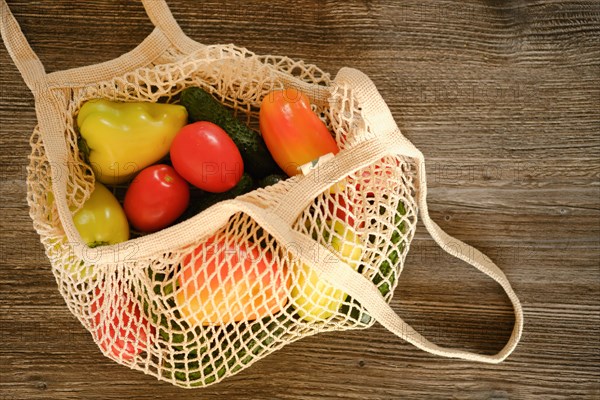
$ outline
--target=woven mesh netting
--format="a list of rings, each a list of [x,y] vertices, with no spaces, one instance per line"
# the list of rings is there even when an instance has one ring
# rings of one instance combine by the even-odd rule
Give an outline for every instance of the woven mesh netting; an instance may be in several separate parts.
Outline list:
[[[31,138],[32,149],[28,171],[28,199],[32,219],[44,245],[61,293],[71,311],[90,333],[104,354],[120,363],[182,387],[206,386],[236,373],[288,343],[319,332],[365,328],[375,322],[359,303],[321,279],[312,269],[295,258],[288,243],[280,243],[252,217],[241,211],[232,215],[226,224],[210,227],[211,234],[174,245],[168,251],[141,258],[136,256],[135,241],[123,242],[114,263],[94,262],[94,248],[78,259],[65,234],[57,211],[51,185],[53,172],[44,149],[43,134],[36,128]],[[328,88],[330,95],[328,102],[314,105],[314,111],[325,121],[342,151],[349,151],[373,131],[362,118],[362,112],[349,87],[330,80],[329,76],[314,66],[280,57],[260,57],[235,46],[209,46],[189,56],[169,51],[152,65],[95,85],[52,88],[52,95],[67,105],[61,118],[69,154],[68,161],[67,203],[73,212],[80,208],[94,189],[94,176],[79,154],[75,119],[82,104],[95,98],[123,101],[177,102],[177,94],[189,86],[202,87],[235,112],[236,116],[255,127],[262,97],[273,89],[283,88],[291,82],[303,82]],[[414,160],[390,154],[344,177],[309,201],[291,228],[310,237],[375,284],[389,303],[416,225]],[[295,177],[268,187],[255,190],[238,198],[266,210],[276,207],[301,177]],[[156,232],[153,240],[160,239],[161,232]]]

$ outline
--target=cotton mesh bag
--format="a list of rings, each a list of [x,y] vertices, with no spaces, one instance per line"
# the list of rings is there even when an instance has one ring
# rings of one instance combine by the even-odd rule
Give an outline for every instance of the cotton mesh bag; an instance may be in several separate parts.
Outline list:
[[[295,340],[322,332],[369,328],[376,321],[407,342],[435,355],[489,363],[501,363],[515,348],[522,333],[523,315],[521,306],[504,273],[483,253],[443,232],[428,214],[424,156],[399,131],[385,102],[369,78],[355,69],[342,68],[334,78],[313,65],[279,56],[261,56],[234,45],[202,45],[185,36],[163,0],[142,1],[155,29],[138,47],[116,59],[104,63],[47,74],[25,38],[4,0],[0,0],[2,11],[1,31],[6,47],[35,98],[38,123],[32,135],[27,178],[27,199],[33,224],[43,244],[60,292],[71,312],[89,332],[107,358],[183,388],[201,387],[220,382]],[[341,152],[306,173],[219,203],[171,227],[118,244],[89,248],[74,226],[73,214],[82,207],[94,188],[94,175],[80,154],[76,119],[84,102],[100,98],[122,102],[177,102],[178,93],[189,87],[201,87],[250,125],[255,124],[263,97],[274,89],[295,88],[306,94],[335,139]],[[500,284],[513,304],[516,322],[507,345],[493,356],[437,346],[412,329],[389,305],[414,234],[418,215],[435,242],[453,256],[473,266]]]

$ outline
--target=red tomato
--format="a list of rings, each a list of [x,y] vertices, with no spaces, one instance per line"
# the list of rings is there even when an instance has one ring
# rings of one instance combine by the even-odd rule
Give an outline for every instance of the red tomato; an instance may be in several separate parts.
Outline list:
[[[374,197],[375,195],[374,190],[379,191],[383,190],[390,185],[389,179],[393,177],[393,172],[392,167],[386,164],[377,164],[371,169],[366,169],[359,173],[360,178],[359,179],[355,186],[358,191],[366,191],[367,197]]]
[[[171,167],[163,164],[146,167],[134,178],[126,193],[124,201],[124,210],[128,219],[135,228],[144,232],[153,232],[166,227],[177,219],[185,210],[189,203],[190,192],[188,183]]]
[[[98,287],[95,292],[96,299],[91,305],[91,311],[93,315],[94,334],[104,352],[109,353],[112,357],[126,361],[132,360],[135,356],[148,348],[149,340],[154,333],[154,329],[149,322],[141,313],[139,304],[128,298],[122,290],[118,289],[114,297],[110,297],[106,306],[103,292]],[[104,307],[109,307],[108,313]]]
[[[354,201],[354,199],[346,200],[345,197],[338,193],[331,193],[327,199],[328,211],[329,213],[328,218],[334,219],[338,219],[344,222],[344,224],[348,225],[356,229],[364,227],[364,220],[361,219],[359,212],[361,211],[359,206]]]
[[[232,139],[218,126],[208,121],[201,121],[184,126],[176,136],[171,145],[170,153],[172,164],[182,177],[195,186],[206,191],[215,193],[224,192],[232,188],[238,183],[242,176],[244,168],[241,154]]]

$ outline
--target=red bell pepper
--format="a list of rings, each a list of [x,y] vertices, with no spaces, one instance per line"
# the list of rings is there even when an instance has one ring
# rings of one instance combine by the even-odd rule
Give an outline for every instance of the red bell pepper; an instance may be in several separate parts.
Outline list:
[[[93,333],[102,349],[116,359],[121,359],[125,361],[129,361],[139,354],[147,349],[155,332],[153,327],[141,311],[140,305],[133,299],[129,298],[122,288],[118,287],[115,291],[109,290],[104,291],[98,288],[95,292],[95,299],[91,306],[91,311],[93,318]]]

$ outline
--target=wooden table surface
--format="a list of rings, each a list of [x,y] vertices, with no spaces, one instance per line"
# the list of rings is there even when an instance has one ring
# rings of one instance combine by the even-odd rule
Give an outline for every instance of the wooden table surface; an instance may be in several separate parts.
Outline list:
[[[67,310],[28,215],[24,178],[29,151],[28,138],[36,122],[33,99],[4,48],[0,46],[1,237],[0,280],[0,399],[251,399],[345,398],[356,399],[424,398],[505,399],[600,398],[600,4],[596,1],[420,1],[374,0],[339,2],[328,0],[215,1],[169,0],[174,15],[189,36],[204,43],[234,43],[260,54],[286,55],[316,64],[333,75],[343,66],[356,67],[370,76],[389,105],[403,133],[424,153],[428,162],[429,201],[432,217],[449,233],[486,252],[507,275],[523,304],[526,319],[522,340],[514,354],[501,365],[485,365],[435,357],[412,347],[377,325],[368,330],[321,335],[296,342],[224,382],[203,390],[185,391],[116,364],[100,354],[91,337]],[[500,350],[512,329],[512,310],[500,287],[473,269],[441,252],[420,225],[392,304],[399,314],[438,344],[491,353]],[[7,1],[49,72],[109,60],[135,47],[152,29],[140,3],[126,0],[80,1]]]

